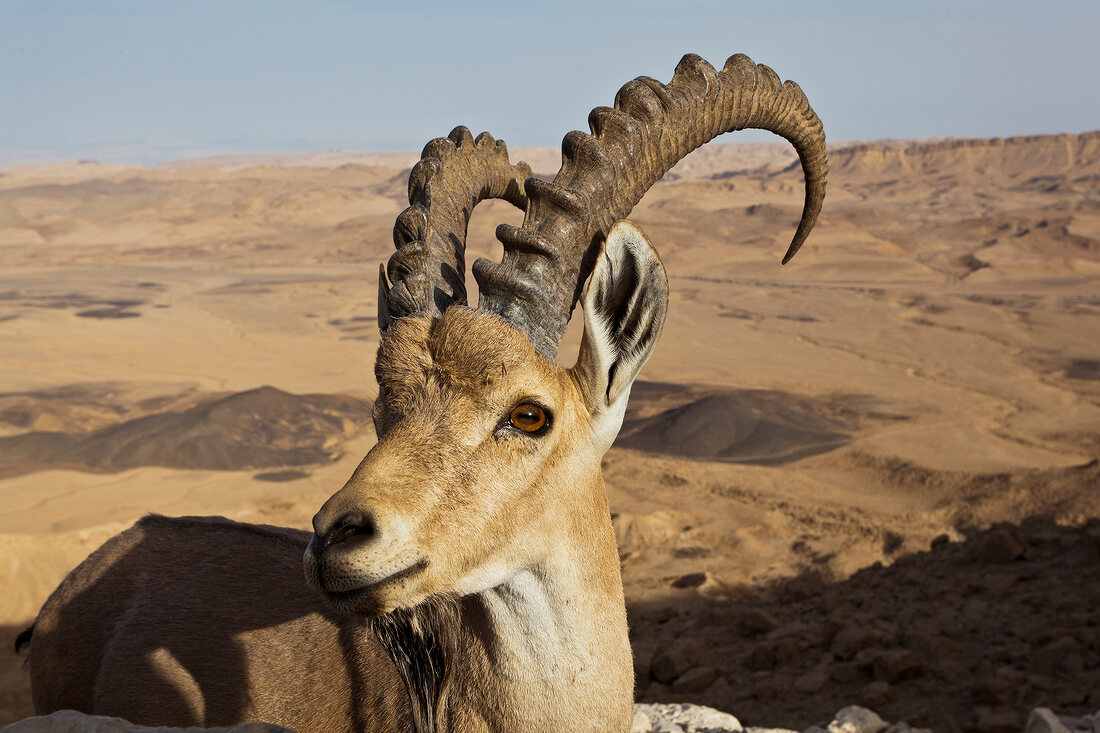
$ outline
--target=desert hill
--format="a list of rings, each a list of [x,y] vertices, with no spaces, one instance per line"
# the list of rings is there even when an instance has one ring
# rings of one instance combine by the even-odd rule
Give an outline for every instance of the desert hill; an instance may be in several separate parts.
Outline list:
[[[199,404],[181,411],[161,411],[83,433],[52,431],[33,431],[0,438],[0,469],[9,475],[52,467],[81,468],[94,471],[117,471],[144,466],[208,470],[236,470],[326,463],[334,458],[334,446],[365,427],[370,417],[370,404],[348,397],[329,395],[298,396],[267,386],[243,392],[204,400]],[[29,401],[14,413],[20,419],[36,415],[35,395],[24,395]],[[7,416],[0,410],[0,421]]]
[[[798,399],[789,395],[759,391],[732,391],[702,395],[688,403],[647,418],[635,418],[629,413],[615,445],[651,453],[764,465],[787,463],[811,455],[828,452],[847,442],[846,422],[832,415],[844,409]]]
[[[1100,132],[987,140],[896,141],[834,145],[828,196],[818,228],[790,266],[777,264],[797,221],[803,195],[792,152],[781,145],[712,145],[692,154],[649,192],[630,216],[648,232],[669,271],[672,292],[666,332],[633,392],[624,430],[603,464],[639,660],[638,699],[707,701],[754,723],[807,728],[848,703],[868,703],[887,719],[939,727],[948,713],[967,730],[984,730],[1040,704],[1079,716],[1100,709],[1100,655],[1087,585],[1098,569],[1094,550],[1100,491]],[[306,528],[317,507],[345,482],[370,446],[378,264],[391,255],[393,218],[407,205],[406,175],[417,154],[323,154],[231,157],[147,168],[88,162],[0,168],[0,548],[0,642],[11,642],[64,574],[102,541],[146,513],[207,514]],[[494,201],[473,214],[466,259],[501,256],[492,232],[500,221],[519,223],[523,213]],[[13,655],[0,669],[0,723],[30,714],[25,676]],[[512,151],[546,176],[561,156],[545,149]],[[566,365],[575,357],[579,328],[575,318],[559,358]],[[703,640],[711,655],[681,667]]]

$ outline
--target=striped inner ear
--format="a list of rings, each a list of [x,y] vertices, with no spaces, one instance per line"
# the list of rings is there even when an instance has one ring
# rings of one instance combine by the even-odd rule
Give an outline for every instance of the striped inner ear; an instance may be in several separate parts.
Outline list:
[[[591,364],[592,372],[598,373],[605,403],[611,406],[625,393],[654,350],[662,328],[667,308],[668,289],[666,275],[659,258],[641,229],[627,220],[616,222],[609,233],[602,253],[594,268],[585,299],[586,338],[596,364]]]

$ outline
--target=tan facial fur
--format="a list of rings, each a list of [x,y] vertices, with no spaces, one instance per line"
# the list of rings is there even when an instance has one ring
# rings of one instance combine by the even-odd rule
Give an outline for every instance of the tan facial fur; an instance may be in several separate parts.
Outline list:
[[[376,369],[380,390],[374,412],[379,440],[344,487],[326,503],[315,519],[316,534],[321,537],[350,512],[367,513],[374,530],[371,537],[326,547],[322,563],[308,550],[306,556],[307,578],[343,612],[377,613],[415,604],[436,593],[467,595],[498,585],[519,569],[534,564],[545,547],[529,539],[557,535],[570,514],[592,503],[602,450],[592,439],[592,417],[571,373],[537,356],[525,336],[491,314],[453,307],[434,323],[426,318],[403,318],[383,336]],[[508,422],[511,409],[527,402],[545,409],[549,421],[537,434],[528,434]]]

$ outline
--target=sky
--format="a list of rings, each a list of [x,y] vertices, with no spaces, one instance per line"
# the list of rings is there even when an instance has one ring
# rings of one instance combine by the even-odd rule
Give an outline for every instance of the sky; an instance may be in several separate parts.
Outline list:
[[[775,0],[632,0],[628,2],[511,0],[384,2],[369,0],[0,0],[0,165],[71,158],[149,164],[166,160],[236,153],[415,150],[459,124],[503,138],[512,146],[557,146],[568,129],[585,129],[591,107],[611,104],[620,85],[641,74],[667,82],[681,55],[695,52],[719,67],[730,54],[742,52],[802,85],[832,141],[943,137],[984,137],[1085,131],[1100,128],[1100,4],[1094,0],[811,1]],[[770,133],[724,135],[723,142],[770,140]]]

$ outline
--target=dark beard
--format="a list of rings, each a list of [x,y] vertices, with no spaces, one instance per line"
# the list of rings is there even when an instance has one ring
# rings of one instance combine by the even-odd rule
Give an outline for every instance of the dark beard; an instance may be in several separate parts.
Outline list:
[[[438,733],[446,723],[447,697],[453,674],[453,663],[456,656],[461,613],[457,599],[447,596],[436,596],[415,607],[398,609],[370,620],[372,630],[393,661],[407,689],[410,699],[416,733]]]

